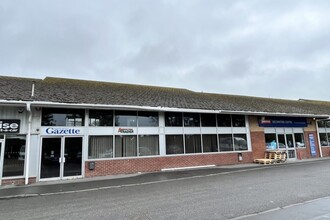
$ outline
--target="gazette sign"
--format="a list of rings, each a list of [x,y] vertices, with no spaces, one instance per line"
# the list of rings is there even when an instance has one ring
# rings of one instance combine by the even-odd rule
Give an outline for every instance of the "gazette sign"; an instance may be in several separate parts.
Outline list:
[[[53,135],[79,135],[81,133],[80,129],[70,128],[48,128],[44,131],[46,131],[46,134]]]
[[[0,119],[0,133],[19,133],[20,125],[20,120],[14,120]]]

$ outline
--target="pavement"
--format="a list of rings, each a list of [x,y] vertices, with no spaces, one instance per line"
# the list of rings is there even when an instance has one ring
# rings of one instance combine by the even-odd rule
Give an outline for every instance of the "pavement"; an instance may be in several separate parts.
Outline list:
[[[168,171],[149,173],[142,173],[126,175],[116,175],[103,177],[85,178],[68,180],[40,182],[29,185],[19,186],[0,186],[0,200],[18,198],[41,196],[56,194],[64,194],[82,192],[104,189],[117,188],[127,186],[149,184],[153,183],[178,180],[179,179],[186,179],[199,177],[216,175],[226,173],[239,172],[243,172],[247,170],[260,169],[266,169],[275,166],[282,166],[299,163],[308,163],[320,160],[329,160],[329,158],[314,158],[316,159],[311,159],[288,161],[284,163],[267,165],[255,164],[241,164],[194,169]]]

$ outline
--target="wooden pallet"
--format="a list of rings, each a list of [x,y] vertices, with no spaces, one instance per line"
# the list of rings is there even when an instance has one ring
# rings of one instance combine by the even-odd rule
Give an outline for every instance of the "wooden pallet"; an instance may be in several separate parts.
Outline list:
[[[265,152],[265,158],[260,159],[256,159],[255,158],[254,163],[265,164],[271,164],[285,162],[286,160],[286,153],[284,152],[278,151],[274,151],[276,152]]]
[[[260,164],[274,164],[275,162],[275,160],[273,159],[255,159],[254,162]]]

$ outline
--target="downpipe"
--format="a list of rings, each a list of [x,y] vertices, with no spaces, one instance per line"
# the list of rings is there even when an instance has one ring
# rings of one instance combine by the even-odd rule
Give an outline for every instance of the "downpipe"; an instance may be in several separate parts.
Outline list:
[[[28,130],[26,143],[25,160],[25,185],[28,185],[29,181],[29,173],[30,155],[31,137],[31,132],[32,118],[31,103],[27,102],[29,103],[26,103],[26,109],[28,113]]]

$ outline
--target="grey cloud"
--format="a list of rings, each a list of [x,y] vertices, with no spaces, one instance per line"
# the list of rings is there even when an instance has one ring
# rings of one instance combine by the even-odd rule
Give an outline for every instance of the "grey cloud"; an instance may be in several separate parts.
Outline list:
[[[181,1],[169,0],[158,1],[146,0],[108,1],[104,0],[88,1],[50,1],[34,0],[30,1],[4,0],[0,2],[0,73],[4,75],[14,75],[34,77],[54,76],[166,86],[186,88],[199,91],[270,97],[323,99],[330,100],[328,93],[324,92],[329,80],[330,23],[327,18],[330,7],[330,1],[320,0],[312,2],[305,0],[280,1],[266,0],[253,0],[249,1],[239,0],[185,0]]]

